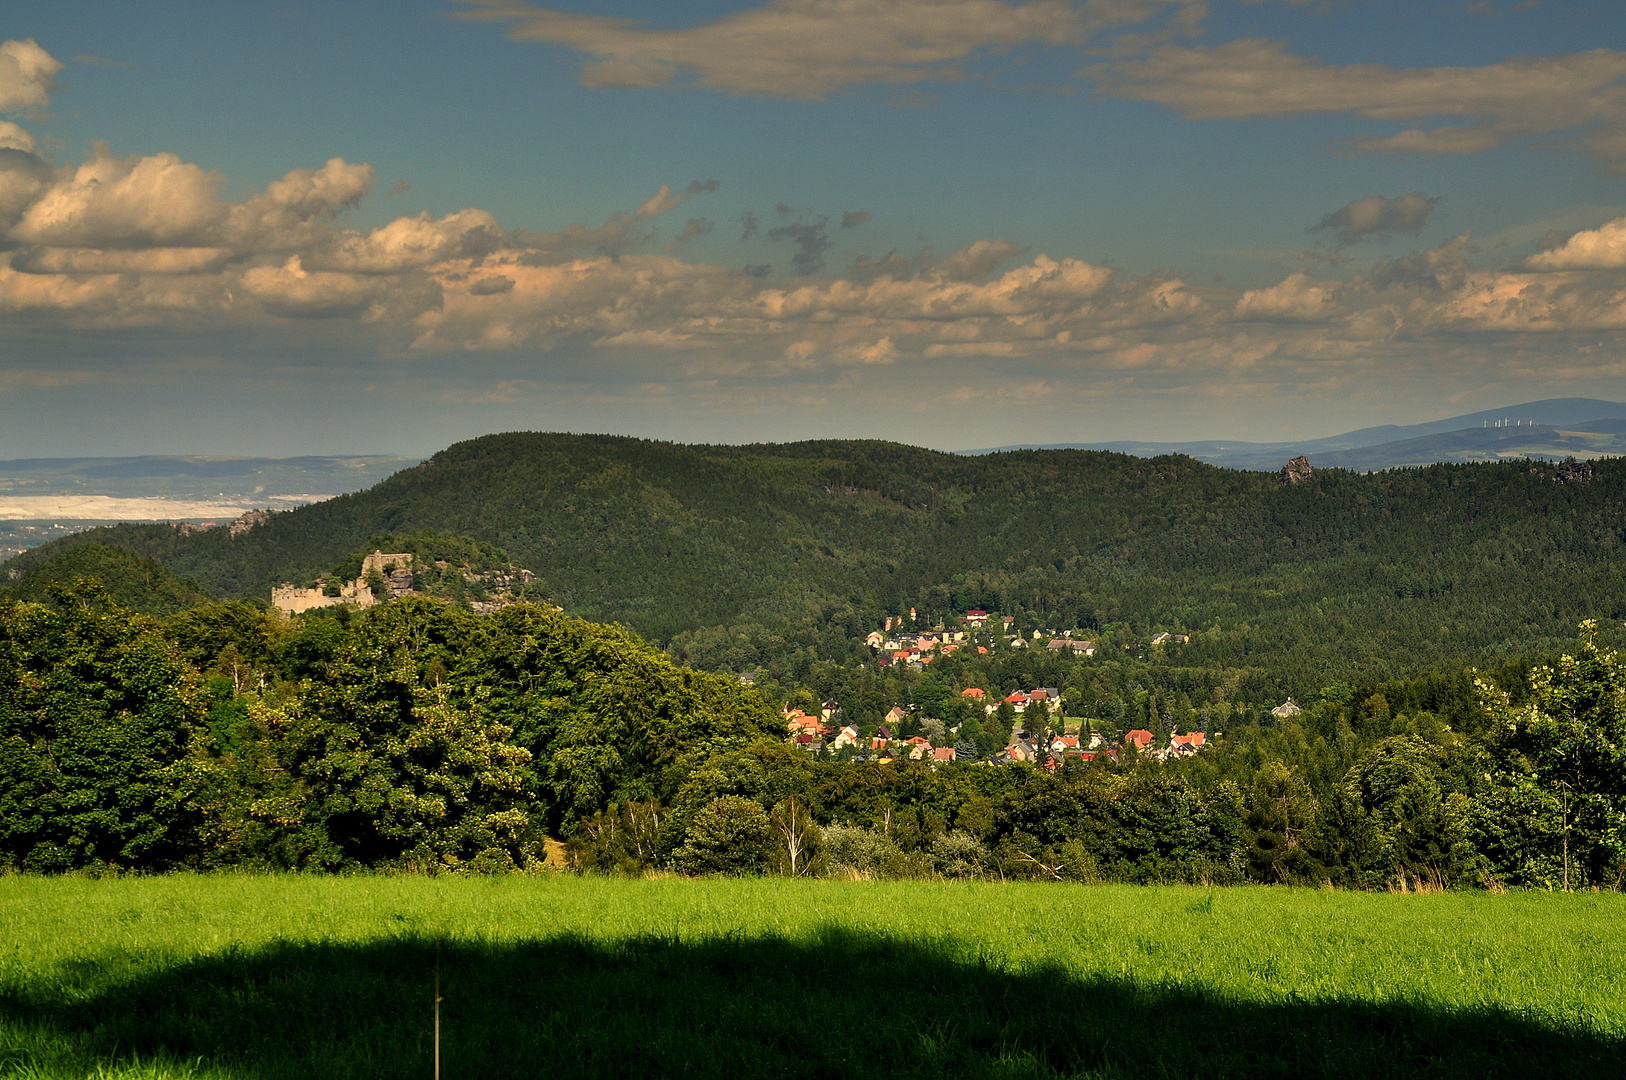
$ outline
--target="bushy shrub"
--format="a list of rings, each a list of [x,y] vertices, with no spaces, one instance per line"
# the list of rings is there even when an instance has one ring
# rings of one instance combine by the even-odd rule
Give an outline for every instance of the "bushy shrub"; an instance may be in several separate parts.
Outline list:
[[[824,842],[829,871],[837,875],[854,873],[866,876],[889,878],[929,878],[933,872],[932,858],[925,852],[906,853],[884,833],[849,825],[833,825],[824,830]]]
[[[836,824],[824,829],[824,841],[831,871],[838,873],[852,871],[862,874],[879,875],[887,864],[901,854],[896,846],[882,833],[852,825]]]
[[[579,871],[637,874],[658,864],[662,828],[666,820],[666,813],[654,799],[615,805],[583,821],[565,846],[567,858],[572,868]]]
[[[961,830],[955,830],[938,837],[932,844],[930,850],[933,868],[939,875],[949,878],[977,878],[984,874],[989,855],[987,848],[973,836]]]
[[[711,802],[696,814],[688,828],[684,842],[673,855],[673,867],[684,874],[749,874],[762,872],[768,864],[772,850],[769,817],[758,803],[738,795],[725,795]]]

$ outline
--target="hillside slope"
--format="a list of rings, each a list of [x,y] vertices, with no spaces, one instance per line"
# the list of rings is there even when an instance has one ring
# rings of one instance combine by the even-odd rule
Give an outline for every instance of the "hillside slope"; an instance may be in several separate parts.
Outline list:
[[[1587,483],[1561,483],[1556,467],[1528,463],[1435,467],[1370,475],[1323,469],[1308,483],[1283,488],[1268,474],[1231,471],[1177,456],[1149,459],[1089,451],[1026,451],[968,457],[879,442],[826,442],[740,447],[686,446],[615,437],[517,433],[462,442],[370,489],[283,514],[237,539],[220,529],[184,537],[168,528],[124,526],[81,535],[153,557],[220,596],[265,596],[275,581],[312,579],[369,536],[425,528],[466,535],[497,545],[542,576],[559,603],[584,618],[621,621],[661,643],[706,627],[735,626],[773,655],[855,639],[883,613],[918,605],[931,618],[976,606],[1023,614],[1053,626],[1186,627],[1204,631],[1185,653],[1194,662],[1269,663],[1373,675],[1412,670],[1444,660],[1474,661],[1568,642],[1581,616],[1626,616],[1621,557],[1626,522],[1626,463],[1597,462]],[[61,550],[50,544],[13,565]]]

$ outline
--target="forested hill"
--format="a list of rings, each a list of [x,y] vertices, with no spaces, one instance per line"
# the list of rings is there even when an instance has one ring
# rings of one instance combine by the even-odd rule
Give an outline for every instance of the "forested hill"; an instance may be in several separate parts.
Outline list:
[[[576,616],[626,623],[657,642],[693,642],[726,625],[763,654],[859,638],[884,613],[916,606],[933,619],[980,606],[1058,628],[1125,623],[1136,629],[1200,630],[1184,651],[1186,663],[1262,663],[1287,656],[1309,672],[1377,675],[1558,647],[1572,639],[1577,619],[1626,615],[1622,542],[1626,533],[1626,463],[1595,462],[1589,477],[1545,463],[1445,466],[1368,475],[1322,469],[1307,483],[1283,487],[1271,474],[1230,471],[1178,456],[1147,459],[1092,451],[1023,451],[968,457],[879,442],[823,442],[735,447],[686,446],[618,437],[515,433],[462,442],[368,490],[285,513],[237,538],[222,529],[186,536],[162,526],[118,526],[28,552],[9,566],[26,570],[69,545],[95,539],[159,561],[221,597],[265,596],[276,581],[311,579],[370,536],[431,528],[492,543],[543,577],[557,601]]]

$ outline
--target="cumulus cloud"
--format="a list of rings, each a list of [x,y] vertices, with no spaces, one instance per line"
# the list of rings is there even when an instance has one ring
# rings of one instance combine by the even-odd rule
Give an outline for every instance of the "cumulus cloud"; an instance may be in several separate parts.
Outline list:
[[[701,218],[689,218],[677,237],[668,246],[668,250],[675,251],[689,243],[712,232],[715,227],[715,222],[709,219]]]
[[[1390,199],[1375,195],[1359,198],[1328,214],[1317,225],[1310,227],[1311,232],[1334,231],[1341,245],[1349,245],[1364,237],[1386,238],[1396,233],[1419,233],[1441,197],[1429,197],[1419,191]]]
[[[1439,247],[1397,258],[1378,260],[1365,280],[1382,289],[1398,285],[1414,290],[1439,291],[1460,287],[1470,270],[1467,255],[1473,253],[1469,248],[1470,234],[1465,232],[1451,239]]]
[[[1626,169],[1626,51],[1603,49],[1564,55],[1519,57],[1479,67],[1397,68],[1382,64],[1336,65],[1291,53],[1282,41],[1251,37],[1214,46],[1160,45],[1145,54],[1096,66],[1087,71],[1103,94],[1163,103],[1189,118],[1235,119],[1349,112],[1369,119],[1405,122],[1445,116],[1458,122],[1436,127],[1412,126],[1396,133],[1362,136],[1348,144],[1355,151],[1466,154],[1490,149],[1518,137],[1572,133],[1569,141],[1614,170]]]
[[[0,236],[13,225],[18,218],[51,183],[53,174],[49,164],[30,152],[32,140],[12,139],[12,145],[0,147]],[[0,129],[0,136],[7,134]]]
[[[1516,268],[1479,266],[1466,233],[1434,248],[1378,261],[1367,273],[1322,280],[1304,271],[1245,290],[1193,285],[1170,273],[1137,275],[988,237],[955,251],[859,257],[833,278],[773,279],[769,263],[722,267],[681,257],[680,242],[710,228],[705,218],[687,218],[665,245],[648,242],[659,222],[716,185],[666,186],[599,226],[570,226],[548,233],[508,229],[486,209],[400,215],[370,228],[355,227],[345,218],[374,188],[372,167],[339,159],[291,171],[259,192],[227,199],[222,177],[166,153],[120,159],[99,147],[83,162],[56,167],[16,146],[0,148],[0,333],[64,327],[116,336],[142,325],[178,334],[252,332],[265,341],[321,319],[321,337],[374,347],[385,355],[483,354],[517,366],[559,349],[620,371],[646,366],[653,381],[736,386],[891,377],[958,386],[982,367],[1022,372],[1021,381],[1077,386],[1224,375],[1228,385],[1262,386],[1330,360],[1346,371],[1400,356],[1458,351],[1471,334],[1476,356],[1518,357],[1521,364],[1605,337],[1626,344],[1626,218],[1574,234]],[[1353,202],[1328,218],[1325,228],[1351,239],[1420,227],[1433,201],[1422,195]],[[832,251],[832,224],[787,209],[767,236],[788,246],[793,271],[815,274]]]
[[[104,144],[97,144],[91,157],[76,168],[67,170],[29,206],[9,232],[12,240],[22,243],[69,247],[193,246],[206,242],[222,223],[229,209],[217,196],[224,178],[169,153],[116,159]]]
[[[1330,289],[1311,284],[1309,273],[1299,272],[1266,289],[1245,291],[1235,306],[1236,318],[1246,320],[1281,321],[1322,321],[1335,310],[1335,302]]]
[[[64,65],[31,39],[0,41],[0,113],[43,107],[49,103],[49,93],[54,87],[55,76],[60,72]]]
[[[1550,271],[1565,270],[1612,270],[1626,268],[1626,218],[1618,218],[1594,229],[1579,231],[1550,249],[1527,259],[1529,269]]]
[[[938,257],[934,247],[928,245],[913,256],[903,256],[894,250],[879,258],[856,256],[850,264],[846,273],[855,280],[868,281],[884,276],[899,278],[921,277],[936,280],[983,282],[999,265],[1022,253],[1024,249],[1004,239],[983,239],[942,258]]]
[[[32,134],[24,129],[20,125],[7,121],[0,121],[0,149],[10,149],[32,154],[37,144]]]
[[[570,264],[582,248],[615,259],[650,238],[653,220],[718,185],[706,180],[678,190],[664,184],[634,210],[614,214],[599,228],[573,226],[552,235],[505,230],[491,213],[473,207],[436,218],[426,213],[395,218],[370,230],[347,227],[343,217],[371,193],[377,177],[371,165],[335,158],[318,167],[293,169],[258,192],[234,201],[223,196],[224,177],[167,153],[118,157],[99,143],[82,163],[54,168],[30,150],[26,132],[0,129],[9,145],[0,146],[0,310],[61,325],[116,327],[169,324],[178,327],[235,326],[317,318],[399,327],[441,307],[449,287],[461,297],[497,297],[515,289],[518,279],[503,266]],[[712,223],[693,217],[670,248],[709,232]]]
[[[460,17],[507,24],[510,39],[566,46],[586,55],[580,81],[591,87],[660,88],[689,85],[736,95],[820,100],[835,92],[868,85],[900,85],[963,79],[967,62],[984,53],[1024,46],[1055,46],[1083,43],[1094,33],[1143,21],[1168,8],[1199,8],[1200,0],[1088,0],[1079,6],[1064,0],[1029,0],[1025,4],[993,0],[778,0],[687,29],[649,29],[626,19],[576,14],[503,0],[462,0],[475,8]]]

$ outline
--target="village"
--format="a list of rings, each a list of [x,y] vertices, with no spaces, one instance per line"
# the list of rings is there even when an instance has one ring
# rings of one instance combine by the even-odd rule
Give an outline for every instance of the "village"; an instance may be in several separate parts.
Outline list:
[[[1126,752],[1161,762],[1193,756],[1211,745],[1209,732],[1172,733],[1161,743],[1152,730],[1135,728],[1124,734],[1121,741],[1108,738],[1091,719],[1065,716],[1061,692],[1055,687],[1038,687],[997,696],[978,686],[967,686],[957,691],[967,710],[991,718],[1002,712],[1013,718],[1008,745],[988,754],[959,734],[963,725],[948,726],[940,719],[921,715],[914,704],[893,705],[880,725],[865,732],[845,718],[839,702],[827,699],[817,711],[785,707],[786,741],[814,755],[861,762],[924,761],[934,766],[956,762],[1001,766],[1020,763],[1053,771],[1070,762],[1089,763],[1100,757],[1117,763]],[[952,629],[941,622],[929,630],[914,629],[919,613],[911,607],[908,615],[889,616],[865,638],[878,667],[903,666],[919,672],[938,659],[965,650],[983,658],[995,649],[1042,649],[1071,656],[1094,657],[1097,641],[1066,631],[1035,629],[1026,635],[1011,628],[1015,617],[970,608]],[[1149,638],[1151,647],[1189,643],[1192,635],[1162,631]],[[1278,717],[1299,711],[1291,699],[1275,712]]]

